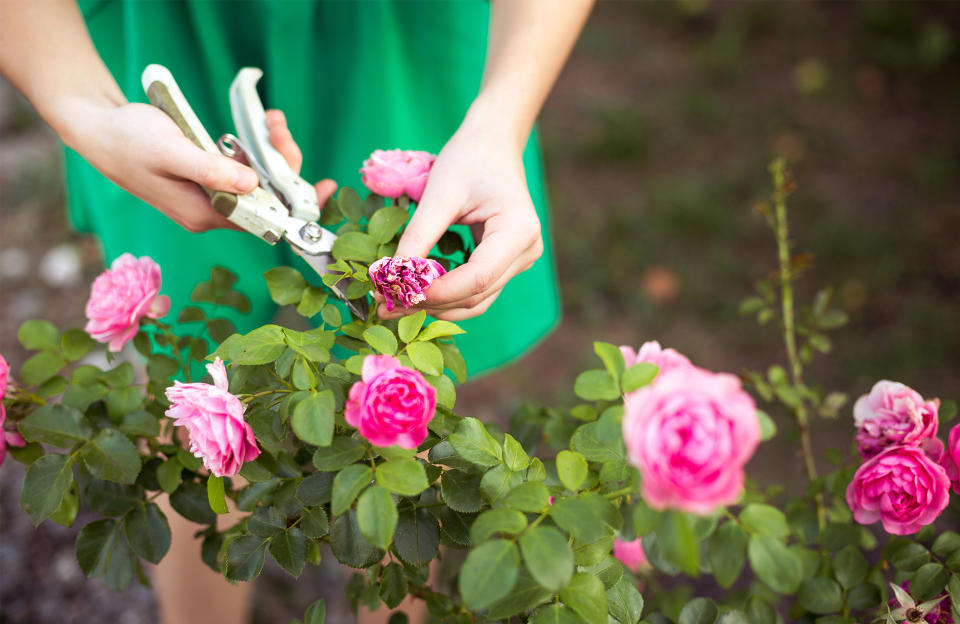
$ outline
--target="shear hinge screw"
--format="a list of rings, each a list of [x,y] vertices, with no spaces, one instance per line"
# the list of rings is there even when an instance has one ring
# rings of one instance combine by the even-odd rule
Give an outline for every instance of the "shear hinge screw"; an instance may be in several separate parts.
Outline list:
[[[322,228],[316,222],[307,222],[301,229],[301,235],[305,238],[312,242],[317,242],[322,238],[323,234]]]

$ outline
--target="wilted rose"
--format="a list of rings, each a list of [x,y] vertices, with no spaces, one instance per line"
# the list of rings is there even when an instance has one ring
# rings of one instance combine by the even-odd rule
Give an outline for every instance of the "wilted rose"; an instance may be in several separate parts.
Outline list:
[[[857,522],[866,525],[880,520],[888,533],[898,535],[913,534],[936,519],[948,503],[950,482],[945,469],[928,456],[920,446],[892,446],[864,462],[856,472],[846,491],[846,498]]]
[[[642,545],[642,540],[638,538],[631,541],[624,541],[618,538],[614,540],[613,552],[613,556],[634,573],[650,566]]]
[[[207,369],[215,384],[177,382],[166,390],[166,396],[172,405],[166,412],[167,417],[174,419],[174,425],[186,427],[190,441],[190,451],[197,457],[201,458],[205,467],[216,476],[232,476],[237,474],[244,463],[253,460],[260,454],[252,428],[244,420],[244,406],[239,399],[228,391],[228,382],[224,365],[218,356],[213,363],[207,364]]]
[[[356,429],[374,446],[385,447],[395,445],[408,449],[417,448],[427,436],[427,425],[434,415],[436,404],[436,391],[424,378],[420,372],[404,366],[394,357],[369,355],[363,360],[362,379],[351,387],[345,410],[345,421]]]
[[[859,452],[863,458],[873,457],[889,446],[900,445],[921,445],[927,439],[934,438],[937,434],[939,399],[925,401],[919,393],[901,383],[883,380],[875,384],[870,393],[860,397],[854,405],[854,420],[858,430],[856,437]]]
[[[368,273],[376,291],[384,297],[387,310],[391,311],[398,305],[406,308],[422,302],[426,299],[425,291],[435,279],[446,272],[442,265],[432,259],[398,257],[382,257],[369,266]]]
[[[118,351],[137,334],[141,317],[158,318],[165,316],[169,310],[171,300],[166,296],[158,296],[161,285],[160,267],[150,258],[145,256],[138,259],[127,253],[115,259],[110,268],[97,277],[91,287],[91,293],[85,310],[88,321],[84,330],[99,342],[106,342],[110,351]]]
[[[413,202],[419,202],[425,188],[429,172],[436,158],[433,154],[423,151],[392,149],[394,150],[375,150],[365,162],[360,170],[363,182],[371,192],[386,197],[396,198],[406,194]]]
[[[754,400],[741,387],[740,380],[734,375],[712,372],[690,366],[671,369],[659,375],[656,382],[626,396],[623,423],[623,435],[629,459],[642,473],[642,493],[646,501],[655,509],[674,508],[694,513],[708,514],[717,507],[735,502],[741,494],[744,478],[744,466],[752,456],[760,439],[760,432]]]

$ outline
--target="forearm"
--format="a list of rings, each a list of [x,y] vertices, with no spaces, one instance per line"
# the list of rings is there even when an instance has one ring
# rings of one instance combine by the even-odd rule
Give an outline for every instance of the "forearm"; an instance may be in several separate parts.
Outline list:
[[[70,121],[75,118],[78,107],[108,107],[126,104],[126,99],[94,47],[76,3],[72,0],[0,0],[0,70],[27,98],[67,144],[73,146],[76,137]]]
[[[468,115],[468,122],[475,119],[487,126],[491,120],[497,120],[497,125],[521,151],[542,106],[573,46],[595,0],[494,0],[492,9],[486,66],[481,90]]]

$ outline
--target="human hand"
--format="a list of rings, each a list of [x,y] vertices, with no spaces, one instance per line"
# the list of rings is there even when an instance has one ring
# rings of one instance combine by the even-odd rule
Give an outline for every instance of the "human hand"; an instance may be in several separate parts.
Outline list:
[[[213,209],[207,196],[198,185],[217,190],[240,194],[251,192],[258,184],[258,178],[253,169],[225,156],[208,152],[196,146],[164,112],[150,105],[134,103],[106,106],[78,103],[71,114],[78,123],[70,124],[74,129],[64,139],[102,173],[127,191],[159,210],[190,232],[201,232],[216,228],[240,229]],[[268,111],[267,120],[271,142],[285,158],[295,172],[299,172],[302,156],[288,129],[282,111]],[[336,190],[336,182],[324,180],[315,185],[321,207]]]
[[[487,310],[510,279],[531,267],[543,252],[540,223],[527,188],[522,161],[522,148],[508,135],[498,136],[491,126],[468,118],[439,154],[432,168],[422,199],[401,238],[395,256],[424,258],[451,224],[464,224],[482,228],[481,240],[468,262],[435,280],[426,292],[426,301],[412,309],[396,308],[390,313],[382,302],[377,313],[383,318],[395,318],[423,309],[436,318],[453,321],[474,317]]]

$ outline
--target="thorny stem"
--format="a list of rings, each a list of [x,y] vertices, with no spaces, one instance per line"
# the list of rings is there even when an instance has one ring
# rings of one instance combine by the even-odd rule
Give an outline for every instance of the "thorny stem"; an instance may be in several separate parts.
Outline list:
[[[777,241],[779,266],[783,327],[783,334],[794,387],[800,388],[803,384],[802,364],[797,354],[793,289],[793,273],[791,265],[786,211],[787,181],[786,163],[783,159],[778,158],[770,165],[774,183],[774,228]],[[809,430],[809,417],[805,403],[801,401],[794,409],[795,416],[801,440],[801,452],[808,479],[812,482],[818,478]],[[818,519],[821,529],[826,523],[826,513],[822,494],[817,494],[816,501]]]

